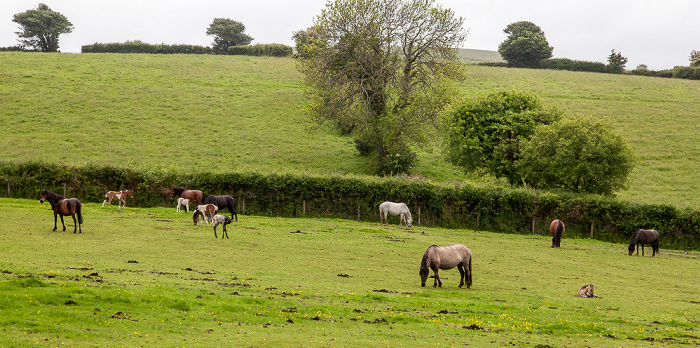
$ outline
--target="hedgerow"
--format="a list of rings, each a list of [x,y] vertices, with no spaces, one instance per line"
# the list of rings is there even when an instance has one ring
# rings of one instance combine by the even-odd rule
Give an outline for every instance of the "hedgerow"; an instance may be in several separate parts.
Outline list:
[[[228,47],[228,54],[233,55],[261,56],[282,57],[287,57],[292,55],[293,51],[291,46],[280,44],[259,44],[255,45],[234,46]]]
[[[81,53],[134,53],[157,54],[212,54],[212,50],[211,47],[198,46],[194,45],[178,44],[173,45],[161,44],[154,45],[138,41],[128,41],[124,43],[97,43],[90,45],[85,45],[81,47]]]
[[[413,213],[414,225],[480,229],[500,232],[548,234],[548,224],[554,217],[566,222],[566,235],[570,237],[589,237],[612,242],[627,242],[634,231],[640,228],[657,229],[661,234],[663,248],[679,248],[700,249],[700,211],[681,209],[672,206],[626,202],[603,196],[505,188],[500,186],[463,183],[450,185],[406,177],[328,176],[246,173],[175,173],[160,169],[148,170],[137,170],[105,165],[72,166],[39,162],[0,162],[0,184],[7,184],[7,191],[1,190],[0,196],[19,198],[37,199],[41,190],[46,189],[80,199],[84,202],[101,202],[106,190],[133,189],[135,197],[129,206],[175,206],[176,201],[171,188],[178,186],[201,190],[208,194],[229,194],[238,200],[238,213],[287,217],[329,217],[368,221],[378,221],[377,205],[386,200],[406,202]]]

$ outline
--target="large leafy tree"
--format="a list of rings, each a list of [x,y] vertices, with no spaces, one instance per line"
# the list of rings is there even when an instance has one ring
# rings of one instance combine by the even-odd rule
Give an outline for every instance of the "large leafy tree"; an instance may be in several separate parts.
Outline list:
[[[628,176],[634,165],[632,152],[623,137],[614,131],[603,121],[590,117],[578,116],[565,118],[549,126],[539,126],[530,139],[523,142],[521,157],[518,166],[526,183],[539,188],[558,188],[576,192],[603,194],[610,194],[625,187]]]
[[[537,97],[530,93],[512,90],[500,90],[478,96],[455,107],[450,113],[450,124],[447,137],[447,152],[450,162],[463,168],[468,172],[484,171],[500,178],[506,178],[511,184],[519,184],[522,179],[516,166],[517,161],[520,160],[521,143],[532,136],[537,126],[549,124],[561,118],[561,112],[552,108],[545,108]]]
[[[13,20],[21,26],[22,31],[16,32],[20,38],[25,38],[20,40],[23,45],[44,52],[57,52],[59,47],[59,36],[62,34],[71,33],[74,28],[71,22],[63,15],[50,9],[47,5],[40,3],[37,8],[20,13],[14,15]]]
[[[319,122],[332,122],[344,131],[353,133],[360,153],[377,155],[377,174],[396,174],[407,172],[416,156],[409,148],[411,144],[424,142],[437,125],[438,114],[456,93],[456,82],[464,77],[455,49],[465,40],[466,32],[462,27],[464,20],[456,16],[452,10],[443,8],[432,0],[336,0],[326,4],[326,8],[314,20],[312,40],[305,40],[302,54],[298,55],[298,68],[304,74],[309,93],[308,114]]]
[[[553,47],[550,46],[541,28],[533,23],[528,21],[522,21],[509,24],[503,31],[508,35],[506,40],[499,45],[498,51],[501,55],[510,65],[517,66],[533,66],[543,59],[547,59],[552,57]]]
[[[226,54],[228,47],[235,46],[248,45],[253,39],[252,37],[244,33],[246,27],[240,22],[225,18],[215,18],[207,30],[206,34],[214,36],[214,40],[212,47],[215,53],[222,54]]]

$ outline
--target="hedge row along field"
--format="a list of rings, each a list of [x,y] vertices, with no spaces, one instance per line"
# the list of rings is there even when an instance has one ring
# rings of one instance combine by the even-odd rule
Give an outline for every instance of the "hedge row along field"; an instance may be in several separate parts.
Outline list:
[[[469,184],[448,185],[407,178],[385,178],[357,176],[315,176],[311,175],[240,173],[208,173],[182,174],[160,169],[149,171],[127,169],[108,165],[74,166],[36,162],[13,163],[4,161],[0,166],[0,182],[7,184],[7,190],[2,190],[2,196],[17,198],[37,198],[41,189],[48,189],[60,194],[78,198],[85,202],[102,202],[105,191],[121,189],[134,189],[136,199],[129,205],[146,207],[175,205],[171,188],[178,186],[201,190],[208,194],[229,194],[237,199],[239,213],[270,216],[295,217],[331,217],[367,221],[378,221],[377,205],[386,200],[406,202],[412,211],[414,224],[458,228],[469,228],[501,232],[546,234],[549,221],[555,218],[563,220],[567,226],[565,237],[588,237],[611,242],[627,242],[634,231],[640,228],[657,229],[660,233],[663,248],[682,249],[700,249],[700,212],[671,206],[625,202],[606,197],[577,195]]]

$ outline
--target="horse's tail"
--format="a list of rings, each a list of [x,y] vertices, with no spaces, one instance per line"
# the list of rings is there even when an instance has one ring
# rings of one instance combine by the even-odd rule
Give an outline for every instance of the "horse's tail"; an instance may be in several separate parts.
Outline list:
[[[558,240],[560,240],[564,229],[564,223],[560,221],[559,222],[557,225],[555,233],[555,238]]]
[[[468,267],[467,285],[468,289],[472,284],[472,257],[471,253],[469,254]]]
[[[78,202],[77,206],[76,204],[76,213],[78,218],[78,222],[79,224],[83,224],[83,219],[81,211],[82,210],[82,206],[81,202]]]

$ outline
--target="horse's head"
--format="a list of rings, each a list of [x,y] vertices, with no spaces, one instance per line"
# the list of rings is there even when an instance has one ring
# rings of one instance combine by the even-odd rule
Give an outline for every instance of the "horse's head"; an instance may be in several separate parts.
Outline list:
[[[412,218],[413,217],[409,216],[406,221],[408,227],[411,227],[412,225]]]
[[[125,196],[127,196],[131,198],[134,198],[133,193],[133,191],[131,190],[125,190],[124,192]]]
[[[633,255],[635,248],[635,243],[633,242],[631,242],[628,248],[629,254],[629,255]]]
[[[225,215],[223,225],[226,225],[232,223],[232,219],[226,216]]]
[[[42,202],[46,201],[46,198],[48,194],[48,191],[46,190],[42,190],[40,194],[40,203],[44,203]]]
[[[428,267],[420,267],[419,270],[419,274],[421,278],[421,286],[424,288],[429,275],[429,271]]]
[[[202,212],[196,209],[193,215],[193,220],[195,227],[198,224],[200,215],[201,215],[202,218],[204,218],[204,216]]]

